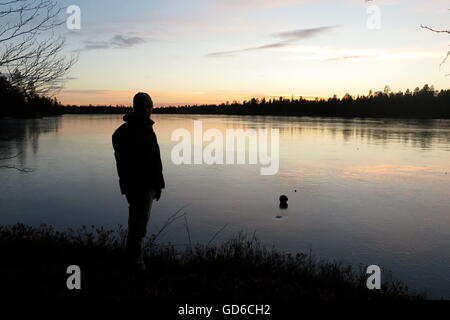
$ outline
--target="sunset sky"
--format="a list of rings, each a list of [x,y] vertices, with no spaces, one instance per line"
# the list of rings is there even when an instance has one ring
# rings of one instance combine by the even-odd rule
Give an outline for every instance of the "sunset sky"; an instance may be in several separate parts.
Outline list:
[[[421,24],[440,29],[450,29],[450,4],[448,0],[261,0],[176,0],[154,1],[143,0],[123,1],[114,0],[78,1],[63,0],[62,5],[78,5],[81,9],[81,30],[64,30],[67,40],[66,52],[77,52],[80,59],[70,72],[66,86],[56,97],[64,104],[130,104],[133,94],[138,91],[150,92],[156,106],[203,103],[216,103],[260,97],[284,96],[325,97],[346,94],[367,94],[370,89],[381,90],[388,85],[395,91],[431,84],[438,89],[450,88],[450,62],[439,67],[449,48],[450,38],[449,34],[437,34],[420,28]],[[381,11],[381,28],[377,30],[367,28],[368,5],[378,5]]]

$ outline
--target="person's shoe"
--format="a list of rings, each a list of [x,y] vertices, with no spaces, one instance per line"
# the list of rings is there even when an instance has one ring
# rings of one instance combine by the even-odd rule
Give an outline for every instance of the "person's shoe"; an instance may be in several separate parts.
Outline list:
[[[146,271],[146,266],[144,262],[145,261],[139,260],[134,260],[129,262],[129,268],[131,272],[136,273],[134,272],[141,273]]]
[[[144,262],[144,261],[141,260],[137,262],[136,265],[136,270],[139,272],[145,272],[146,270],[146,266]]]

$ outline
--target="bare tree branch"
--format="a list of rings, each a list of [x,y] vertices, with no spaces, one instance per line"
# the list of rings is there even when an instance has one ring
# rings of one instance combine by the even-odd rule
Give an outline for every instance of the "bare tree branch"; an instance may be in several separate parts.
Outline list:
[[[421,25],[420,27],[436,33],[446,33],[450,34],[450,30],[439,30],[431,28],[427,26]],[[440,66],[442,66],[448,59],[450,55],[450,50],[449,50],[446,55],[442,62],[441,61]]]
[[[77,56],[66,57],[62,52],[66,41],[61,37],[55,35],[56,29],[64,23],[63,12],[55,0],[11,0],[0,2],[0,73],[7,77],[11,84],[19,88],[26,94],[48,94],[59,91],[66,79],[65,75],[77,60]]]
[[[439,30],[431,28],[427,26],[421,25],[421,28],[430,30],[430,31],[438,33],[450,33],[450,30]]]

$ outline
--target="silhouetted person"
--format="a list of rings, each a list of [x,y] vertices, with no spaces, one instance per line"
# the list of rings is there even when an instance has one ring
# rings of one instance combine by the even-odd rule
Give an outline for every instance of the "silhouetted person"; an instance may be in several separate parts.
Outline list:
[[[127,248],[127,253],[132,267],[140,271],[146,270],[143,258],[142,238],[146,236],[147,225],[153,200],[160,200],[161,191],[165,186],[162,170],[163,170],[157,138],[152,127],[154,123],[150,118],[153,106],[150,96],[145,93],[137,93],[133,100],[133,111],[126,114],[123,118],[124,122],[114,133],[112,138],[121,192],[125,195],[129,205]]]

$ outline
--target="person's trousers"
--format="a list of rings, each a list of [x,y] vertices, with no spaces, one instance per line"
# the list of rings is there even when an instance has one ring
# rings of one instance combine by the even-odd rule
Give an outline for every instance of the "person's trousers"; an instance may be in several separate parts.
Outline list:
[[[125,195],[129,204],[128,230],[127,243],[127,251],[129,259],[133,262],[141,263],[143,256],[142,240],[146,235],[149,218],[153,200],[155,195],[153,189],[148,191],[144,191],[129,193]]]

